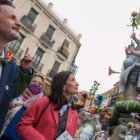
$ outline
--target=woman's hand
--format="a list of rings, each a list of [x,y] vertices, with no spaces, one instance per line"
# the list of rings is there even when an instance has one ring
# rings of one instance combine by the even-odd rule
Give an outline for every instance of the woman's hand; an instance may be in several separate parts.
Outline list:
[[[33,95],[29,89],[27,87],[24,92],[22,94],[24,98],[28,99],[33,96]]]

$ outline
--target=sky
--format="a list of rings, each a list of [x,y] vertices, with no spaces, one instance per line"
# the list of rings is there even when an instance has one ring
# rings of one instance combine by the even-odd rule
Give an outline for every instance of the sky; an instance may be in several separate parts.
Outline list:
[[[112,74],[110,77],[108,74],[109,65],[115,71],[120,72],[122,67],[123,62],[126,56],[125,53],[125,47],[129,45],[131,41],[130,36],[132,32],[131,26],[126,26],[131,24],[130,19],[132,11],[140,12],[140,0],[42,0],[45,2],[53,2],[53,7],[61,18],[68,18],[68,23],[76,33],[83,35],[80,41],[81,47],[77,56],[75,64],[79,67],[76,76],[76,78],[79,84],[79,89],[89,91],[92,86],[95,79],[100,85],[97,92],[100,94],[107,91],[112,88],[115,83],[119,80],[119,74]],[[140,38],[140,30],[135,30],[137,37]]]

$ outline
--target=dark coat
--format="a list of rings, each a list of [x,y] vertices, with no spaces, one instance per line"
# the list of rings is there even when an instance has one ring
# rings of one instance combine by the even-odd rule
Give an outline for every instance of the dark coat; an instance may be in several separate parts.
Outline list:
[[[7,63],[2,65],[2,72],[0,80],[0,130],[2,127],[4,122],[9,106],[11,100],[15,90],[17,80],[19,75],[18,76],[19,72],[19,68],[18,67],[12,59],[11,61]]]
[[[34,71],[32,68],[30,73],[30,71],[26,72],[22,72],[19,66],[18,67],[14,61],[15,60],[11,60],[11,61],[5,64],[3,64],[2,68],[2,72],[0,80],[0,132],[1,130],[3,125],[6,117],[7,112],[8,112],[10,101],[14,98],[20,95],[25,89],[30,82],[34,73]]]

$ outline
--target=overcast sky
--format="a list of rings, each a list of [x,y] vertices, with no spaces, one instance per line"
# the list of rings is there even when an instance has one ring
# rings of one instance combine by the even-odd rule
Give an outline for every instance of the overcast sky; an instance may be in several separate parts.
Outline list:
[[[125,53],[124,49],[131,41],[130,36],[132,32],[132,28],[125,25],[129,25],[130,23],[131,12],[133,11],[140,12],[140,0],[47,0],[47,4],[48,2],[52,2],[54,4],[53,7],[58,13],[62,17],[68,19],[68,24],[78,33],[82,33],[81,46],[80,50],[76,59],[76,65],[79,67],[76,76],[76,78],[79,83],[80,89],[87,90],[89,91],[94,81],[95,80],[99,82],[100,86],[98,92],[99,93],[105,92],[113,87],[113,84],[119,80],[119,74],[112,74],[110,77],[108,74],[108,69],[110,65],[114,71],[121,71],[122,64],[125,57]],[[135,32],[140,39],[140,30]],[[46,0],[42,0],[45,2]]]

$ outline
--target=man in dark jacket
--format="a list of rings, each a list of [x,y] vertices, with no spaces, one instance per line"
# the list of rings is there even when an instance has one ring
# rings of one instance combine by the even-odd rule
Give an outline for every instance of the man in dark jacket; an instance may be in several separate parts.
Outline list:
[[[15,15],[12,3],[7,0],[0,0],[0,133],[3,126],[5,119],[9,106],[10,102],[13,97],[18,96],[22,89],[19,90],[21,82],[25,82],[26,83],[25,86],[29,83],[31,78],[33,74],[33,71],[30,71],[31,61],[26,61],[28,60],[28,56],[26,54],[25,57],[21,60],[21,64],[20,67],[18,67],[12,58],[10,53],[8,49],[4,46],[11,41],[18,39],[20,39],[20,36],[19,31],[21,26],[20,22]],[[27,77],[27,84],[26,81],[26,75]],[[22,87],[25,88],[27,87]],[[15,93],[16,91],[16,95]]]

